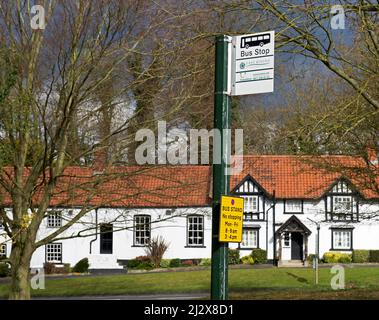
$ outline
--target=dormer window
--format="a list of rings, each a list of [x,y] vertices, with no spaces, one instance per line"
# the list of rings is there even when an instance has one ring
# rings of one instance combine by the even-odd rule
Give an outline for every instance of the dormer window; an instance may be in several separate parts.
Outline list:
[[[244,196],[244,212],[249,213],[254,213],[258,212],[258,196]]]

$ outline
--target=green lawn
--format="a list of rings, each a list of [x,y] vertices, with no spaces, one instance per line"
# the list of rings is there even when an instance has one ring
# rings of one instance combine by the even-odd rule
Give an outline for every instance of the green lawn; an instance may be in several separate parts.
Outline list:
[[[275,299],[294,299],[305,298],[309,299],[320,298],[355,298],[374,298],[379,299],[379,268],[347,268],[345,270],[347,290],[337,292],[330,289],[330,280],[333,275],[328,268],[320,269],[320,282],[319,286],[314,286],[314,274],[312,269],[294,268],[242,269],[234,269],[229,271],[230,298],[235,299]],[[210,285],[210,270],[200,271],[176,272],[141,274],[134,274],[90,277],[79,277],[67,279],[47,280],[45,290],[32,291],[33,296],[70,296],[93,295],[142,294],[167,293],[179,293],[208,292]],[[0,297],[7,298],[8,290],[8,284],[0,284]]]

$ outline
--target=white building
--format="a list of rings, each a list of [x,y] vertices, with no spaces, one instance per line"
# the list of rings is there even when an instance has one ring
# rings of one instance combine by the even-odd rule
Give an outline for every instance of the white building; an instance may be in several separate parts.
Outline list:
[[[81,220],[57,238],[63,238],[75,235],[81,236],[70,239],[60,239],[38,248],[32,259],[32,268],[41,268],[45,262],[74,264],[84,257],[89,257],[90,269],[122,269],[125,261],[145,254],[145,245],[152,237],[161,236],[171,244],[164,258],[178,258],[183,259],[210,258],[212,217],[211,202],[211,168],[207,166],[157,166],[143,171],[135,170],[131,167],[117,167],[114,172],[129,173],[100,184],[99,191],[89,202],[91,209]],[[379,221],[375,218],[379,211],[379,196],[372,191],[358,186],[354,179],[317,168],[303,157],[289,156],[244,156],[244,170],[237,176],[232,176],[230,184],[231,194],[245,197],[243,240],[241,244],[230,244],[230,248],[238,248],[243,256],[249,254],[254,247],[267,250],[269,261],[304,260],[316,251],[317,223],[320,227],[320,255],[328,251],[350,252],[355,249],[379,249]],[[60,192],[52,201],[50,210],[39,232],[38,238],[42,239],[62,226],[82,209],[86,198],[82,191],[72,194]],[[97,175],[91,168],[73,167],[66,170],[66,177],[91,179]],[[357,160],[351,157],[333,156],[322,158],[348,164],[357,164]],[[7,242],[1,246],[0,254],[9,255],[11,244]],[[72,180],[68,179],[63,185],[71,186]],[[8,202],[8,213],[12,213]]]

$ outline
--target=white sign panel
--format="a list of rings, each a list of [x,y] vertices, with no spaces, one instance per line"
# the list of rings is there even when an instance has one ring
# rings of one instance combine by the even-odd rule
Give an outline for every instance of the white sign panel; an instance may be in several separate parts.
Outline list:
[[[232,42],[233,46],[232,63],[232,82],[231,95],[233,96],[273,92],[274,86],[274,31],[269,31],[255,34],[243,35],[233,37]]]

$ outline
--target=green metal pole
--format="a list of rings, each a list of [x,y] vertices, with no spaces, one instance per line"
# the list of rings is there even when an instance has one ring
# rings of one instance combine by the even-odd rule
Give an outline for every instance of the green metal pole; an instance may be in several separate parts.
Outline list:
[[[220,145],[218,150],[221,151],[221,163],[213,163],[213,190],[212,213],[212,256],[211,279],[211,300],[228,300],[228,243],[223,243],[218,241],[220,217],[220,207],[221,195],[227,195],[229,192],[229,175],[226,174],[226,167],[229,162],[228,140],[223,133],[223,129],[230,129],[231,115],[230,98],[227,93],[228,85],[228,47],[229,37],[224,35],[216,37],[215,70],[214,122],[215,131],[219,130],[221,138]]]
[[[319,240],[320,226],[317,222],[317,239],[316,256],[316,264],[315,268],[316,274],[316,285],[318,285],[319,279]]]

